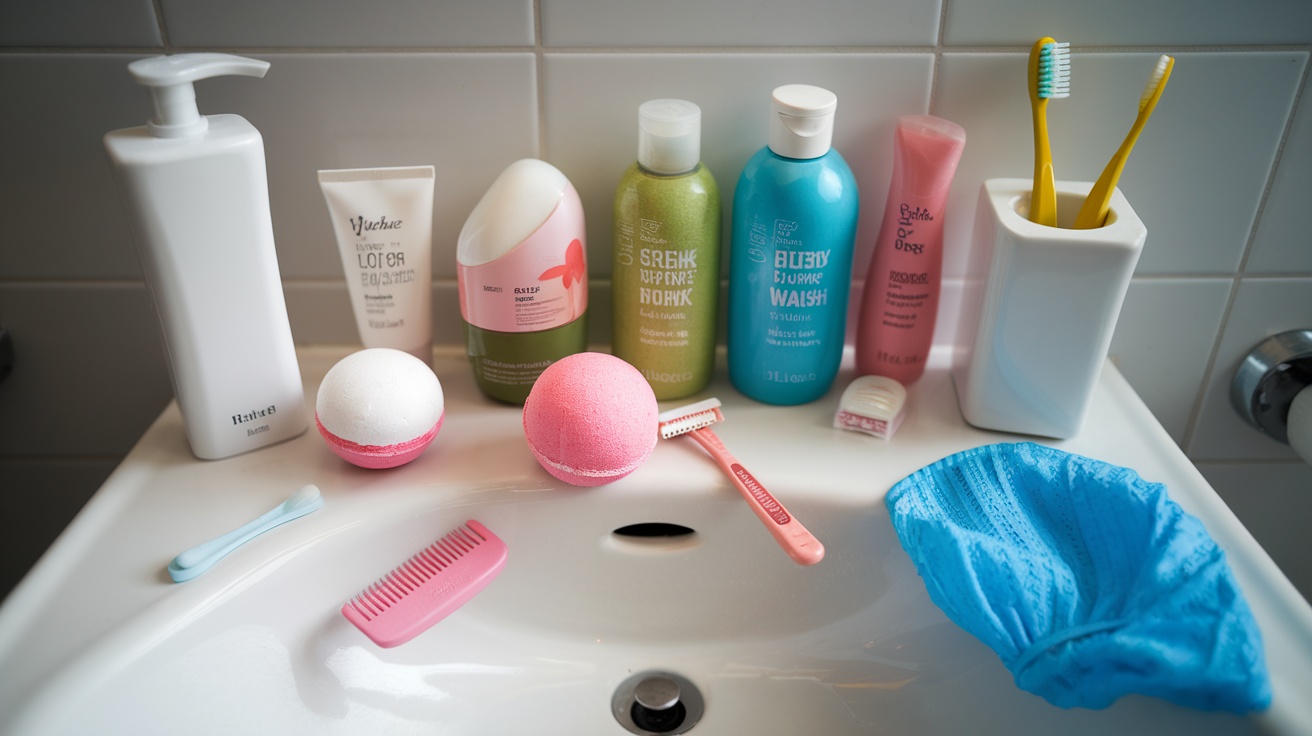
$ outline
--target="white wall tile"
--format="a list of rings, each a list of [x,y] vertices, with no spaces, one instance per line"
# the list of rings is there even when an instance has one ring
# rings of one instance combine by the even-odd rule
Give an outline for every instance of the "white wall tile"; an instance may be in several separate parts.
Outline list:
[[[153,3],[149,0],[5,0],[0,6],[0,47],[162,47],[162,39]]]
[[[1233,274],[1238,267],[1307,58],[1305,52],[1201,53],[1178,53],[1172,76],[1120,179],[1120,187],[1150,231],[1137,274]],[[1033,175],[1033,135],[1025,79],[1026,54],[966,54],[944,53],[935,100],[935,113],[959,123],[967,130],[968,140],[949,206],[952,214],[946,226],[949,242],[968,242],[979,185],[988,177]],[[1048,116],[1055,173],[1059,179],[1095,181],[1133,123],[1140,95],[1158,54],[1075,53],[1072,60],[1072,97],[1048,103]],[[964,274],[965,257],[949,258],[944,270],[951,275]]]
[[[457,0],[373,0],[369,3],[346,0],[160,0],[171,43],[178,49],[199,47],[264,48],[369,48],[519,46],[533,45],[533,16],[531,0],[480,0],[474,3]]]
[[[434,272],[454,279],[455,244],[464,221],[497,174],[514,159],[537,155],[538,141],[535,63],[530,53],[455,54],[259,54],[272,65],[264,79],[227,78],[210,80],[197,86],[203,110],[233,112],[247,117],[264,135],[276,241],[283,279],[342,278],[340,257],[316,174],[321,169],[432,164],[436,170],[434,213]]]
[[[341,266],[316,175],[318,169],[430,164],[437,168],[434,270],[454,277],[454,249],[459,230],[483,191],[506,163],[537,154],[535,63],[532,54],[437,54],[257,55],[273,64],[265,78],[218,78],[197,83],[198,104],[203,114],[234,113],[247,117],[264,136],[276,241],[283,278],[341,278]],[[43,99],[42,115],[13,116],[7,124],[13,132],[0,143],[0,169],[15,177],[12,196],[0,197],[0,220],[9,224],[12,241],[23,246],[0,249],[0,275],[31,278],[141,278],[138,262],[100,138],[109,130],[143,124],[148,116],[148,97],[127,75],[126,64],[139,56],[0,56],[0,99]]]
[[[1189,420],[1206,374],[1206,368],[1231,288],[1232,279],[1134,279],[1125,298],[1108,355],[1177,444],[1183,445]]]
[[[1259,463],[1225,464],[1200,463],[1197,468],[1305,598],[1312,601],[1312,557],[1309,553],[1307,521],[1312,518],[1312,466],[1299,463]]]
[[[1297,457],[1288,446],[1268,437],[1246,423],[1231,405],[1229,395],[1233,374],[1245,356],[1267,337],[1291,329],[1312,329],[1312,278],[1246,278],[1241,281],[1222,334],[1195,431],[1187,449],[1188,454],[1194,461],[1213,461],[1243,459],[1290,459]]]
[[[1191,0],[1186,4],[1171,0],[1103,0],[1099,2],[1057,2],[1037,4],[1026,0],[970,0],[950,3],[943,39],[949,45],[1028,45],[1044,35],[1079,45],[1290,44],[1312,42],[1312,4],[1299,0],[1251,0],[1239,4],[1230,0]]]
[[[1122,176],[1122,188],[1149,228],[1149,240],[1138,273],[1219,274],[1235,272],[1253,224],[1261,194],[1269,178],[1280,138],[1292,109],[1292,100],[1309,59],[1306,52],[1177,54],[1172,77]],[[1118,87],[1119,96],[1099,95],[1103,104],[1124,104],[1127,91],[1129,106],[1120,123],[1087,126],[1103,134],[1102,139],[1089,135],[1088,141],[1102,140],[1100,162],[1109,157],[1132,123],[1143,82],[1133,83],[1135,75],[1146,80],[1153,61],[1141,58],[1129,73],[1130,83]],[[1096,105],[1078,109],[1092,120],[1098,113]],[[1089,169],[1093,178],[1103,165]]]
[[[1245,269],[1248,274],[1312,273],[1312,231],[1308,219],[1308,206],[1312,199],[1312,96],[1305,87],[1262,213],[1257,232]]]
[[[1033,152],[1028,103],[1024,85],[1024,57],[1016,54],[944,54],[940,61],[932,113],[958,123],[966,130],[967,139],[947,204],[945,230],[944,275],[951,278],[963,278],[966,273],[976,207],[983,182],[989,178],[1030,176]]]
[[[6,114],[0,126],[0,176],[5,194],[0,199],[0,222],[5,222],[7,244],[0,248],[0,278],[139,278],[139,263],[115,189],[101,137],[110,130],[145,123],[149,111],[147,95],[130,79],[125,66],[138,56],[87,54],[0,55],[0,99],[41,101],[26,108],[24,114]]]
[[[799,54],[777,55],[735,54],[548,54],[545,62],[546,144],[548,158],[571,179],[583,201],[588,227],[590,268],[594,274],[609,275],[611,211],[616,184],[637,153],[637,108],[643,101],[664,97],[687,98],[702,107],[702,159],[717,179],[724,207],[726,255],[735,184],[745,162],[766,143],[771,92],[778,85],[799,82],[826,87],[838,96],[833,143],[856,175],[861,203],[855,276],[862,278],[882,215],[892,161],[892,136],[898,115],[927,112],[933,57],[928,54]]]
[[[346,284],[342,281],[293,281],[284,283],[284,294],[294,341],[299,345],[346,345],[359,346],[361,342]]]
[[[115,284],[91,285],[0,283],[0,320],[11,332],[16,356],[14,370],[0,387],[0,457],[68,455],[123,455],[173,398],[152,302],[144,286]]]
[[[786,0],[762,0],[748,4],[705,2],[701,0],[664,0],[655,3],[642,0],[541,0],[543,42],[549,47],[671,47],[887,46],[932,45],[936,42],[941,10],[938,0],[903,2],[896,0],[819,0],[805,4]]]

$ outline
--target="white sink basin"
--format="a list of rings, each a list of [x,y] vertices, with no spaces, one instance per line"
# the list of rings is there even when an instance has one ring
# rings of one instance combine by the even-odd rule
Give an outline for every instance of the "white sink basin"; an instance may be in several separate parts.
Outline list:
[[[1105,373],[1090,431],[1055,446],[1137,469],[1203,520],[1228,556],[1263,630],[1277,698],[1270,712],[1249,718],[1191,711],[1149,698],[1127,697],[1105,711],[1062,710],[1018,689],[994,653],[950,622],[931,601],[889,523],[882,496],[895,481],[929,462],[966,447],[1010,439],[963,426],[946,373],[934,370],[912,389],[913,413],[890,443],[829,428],[844,373],[827,400],[789,409],[758,405],[717,384],[728,421],[716,429],[728,446],[827,546],[827,557],[812,569],[791,563],[702,451],[688,439],[663,442],[647,465],[620,482],[593,489],[566,487],[539,469],[524,443],[517,410],[477,398],[462,355],[443,353],[435,365],[448,394],[448,419],[435,444],[416,463],[391,471],[363,471],[343,464],[314,436],[213,464],[190,459],[171,407],[0,612],[0,733],[230,734],[235,733],[626,734],[611,714],[611,694],[632,674],[652,669],[677,673],[696,685],[707,706],[693,734],[1309,733],[1312,725],[1305,685],[1312,680],[1312,611],[1154,422],[1114,369]],[[469,604],[404,646],[380,650],[339,614],[341,605],[366,585],[470,517],[505,539],[510,551],[506,570]],[[191,582],[170,584],[163,566],[181,548],[246,521],[308,481],[324,490],[326,508],[255,540]],[[309,390],[344,351],[308,348],[301,356]],[[681,537],[643,538],[614,533],[630,525],[658,523],[691,529]]]

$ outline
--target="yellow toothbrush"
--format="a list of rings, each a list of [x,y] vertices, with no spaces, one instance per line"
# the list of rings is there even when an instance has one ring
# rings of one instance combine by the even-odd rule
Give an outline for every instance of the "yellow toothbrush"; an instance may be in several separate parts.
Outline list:
[[[1103,227],[1108,214],[1110,199],[1129,155],[1139,135],[1155,107],[1170,76],[1174,61],[1170,56],[1162,55],[1157,62],[1141,96],[1137,118],[1120,147],[1109,162],[1083,203],[1074,224],[1074,229],[1089,229]]]
[[[1027,78],[1032,110],[1035,142],[1034,173],[1029,220],[1042,225],[1056,227],[1056,196],[1046,117],[1047,100],[1068,97],[1070,88],[1070,55],[1068,43],[1060,43],[1048,37],[1037,40],[1030,53]]]

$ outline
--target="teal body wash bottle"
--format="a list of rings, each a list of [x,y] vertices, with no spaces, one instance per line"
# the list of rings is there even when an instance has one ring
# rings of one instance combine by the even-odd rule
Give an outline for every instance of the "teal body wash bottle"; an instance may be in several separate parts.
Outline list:
[[[739,179],[734,199],[730,261],[728,328],[728,359],[731,382],[741,393],[762,402],[789,406],[816,400],[825,394],[837,374],[844,344],[853,252],[859,208],[856,182],[846,162],[831,145],[836,96],[828,90],[808,85],[786,85],[773,90],[769,143],[748,161]]]
[[[700,161],[700,108],[689,101],[664,99],[645,102],[639,108],[639,141],[637,161],[628,168],[617,187],[614,204],[614,228],[612,245],[614,310],[613,353],[640,370],[660,400],[683,398],[700,391],[708,384],[713,373],[717,323],[720,262],[721,201],[715,179]]]

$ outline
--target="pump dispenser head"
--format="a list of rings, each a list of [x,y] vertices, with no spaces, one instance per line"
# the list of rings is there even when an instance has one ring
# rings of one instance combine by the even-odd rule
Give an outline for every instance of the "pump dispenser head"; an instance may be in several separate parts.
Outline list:
[[[837,102],[836,95],[828,90],[811,85],[793,84],[777,87],[772,93],[772,112],[768,142],[769,148],[779,156],[796,159],[811,159],[823,156],[831,149],[833,120]]]
[[[151,91],[153,113],[147,127],[152,136],[164,138],[178,138],[199,135],[207,130],[208,122],[198,111],[193,82],[215,76],[236,75],[263,77],[270,66],[268,62],[222,53],[191,53],[147,58],[130,63],[127,68],[136,81]]]
[[[692,102],[676,99],[659,99],[645,102],[639,108],[639,139],[638,162],[643,168],[653,173],[664,175],[674,175],[690,172],[698,166],[700,158],[700,108]]]

